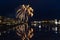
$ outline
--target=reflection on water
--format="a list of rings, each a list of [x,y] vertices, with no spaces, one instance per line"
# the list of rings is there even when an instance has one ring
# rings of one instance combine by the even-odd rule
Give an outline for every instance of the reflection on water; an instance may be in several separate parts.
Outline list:
[[[60,38],[60,34],[58,32],[57,34],[52,30],[48,31],[44,31],[47,29],[42,28],[40,32],[38,29],[40,28],[34,28],[35,30],[34,31],[34,35],[32,39],[30,40],[59,40]],[[1,34],[0,39],[1,40],[20,40],[20,36],[19,36],[15,33],[16,32],[11,30],[9,34],[8,32],[4,34],[4,33]]]

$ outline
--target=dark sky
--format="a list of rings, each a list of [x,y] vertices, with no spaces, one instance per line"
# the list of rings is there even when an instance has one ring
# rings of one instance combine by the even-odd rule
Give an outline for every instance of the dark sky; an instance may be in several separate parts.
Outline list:
[[[56,19],[54,18],[59,19],[60,19],[60,1],[58,0],[0,0],[0,14],[1,16],[14,17],[16,16],[16,12],[15,14],[16,9],[19,5],[26,4],[30,4],[30,5],[34,10],[34,14],[33,18],[34,20],[47,19]],[[40,33],[37,32],[38,37],[37,36],[38,40],[41,35],[38,35]],[[46,38],[50,35],[49,33],[48,36]],[[51,36],[54,37],[54,35]],[[42,37],[44,36],[40,37],[43,39]],[[43,35],[43,34],[42,33],[42,35]],[[45,36],[46,36],[46,35],[45,34]],[[36,38],[35,37],[35,39],[36,39]],[[55,40],[55,39],[54,38],[54,40]]]
[[[58,18],[59,20],[60,14],[60,2],[57,0],[0,0],[0,15],[3,15],[13,17],[15,16],[15,11],[18,6],[22,4],[29,4],[33,7],[34,11],[34,12],[35,17],[34,15],[35,19],[37,17],[38,19],[42,18],[44,19],[45,17],[45,19]],[[41,18],[39,18],[39,17],[40,17]]]

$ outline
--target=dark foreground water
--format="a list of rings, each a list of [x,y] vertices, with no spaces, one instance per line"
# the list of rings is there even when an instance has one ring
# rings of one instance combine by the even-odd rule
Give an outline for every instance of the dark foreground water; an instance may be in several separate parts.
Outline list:
[[[34,35],[32,39],[30,40],[60,40],[60,34],[58,32],[57,34],[55,33],[51,30],[52,31],[47,31],[47,33],[44,29],[40,31],[39,32],[38,28],[35,28],[34,33]],[[6,33],[1,35],[0,38],[0,40],[21,40],[19,36],[17,35],[15,31],[10,31],[10,33]]]

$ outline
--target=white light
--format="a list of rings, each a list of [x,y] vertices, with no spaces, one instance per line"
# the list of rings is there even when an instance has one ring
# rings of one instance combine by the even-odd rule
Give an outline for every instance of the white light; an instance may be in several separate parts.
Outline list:
[[[58,23],[59,25],[60,23],[60,19]]]
[[[39,31],[41,31],[41,25],[39,25]]]
[[[37,26],[36,24],[32,24],[32,25]]]
[[[41,23],[41,21],[37,22],[40,23]]]
[[[55,19],[55,24],[58,24],[57,19]]]
[[[52,29],[52,30],[57,31],[57,27],[53,28]]]
[[[39,25],[39,28],[41,28],[41,25]]]
[[[56,33],[58,33],[57,30],[58,30],[57,27],[55,27],[51,29]]]
[[[57,27],[55,27],[55,31],[57,31]]]
[[[54,23],[57,24],[57,22]]]

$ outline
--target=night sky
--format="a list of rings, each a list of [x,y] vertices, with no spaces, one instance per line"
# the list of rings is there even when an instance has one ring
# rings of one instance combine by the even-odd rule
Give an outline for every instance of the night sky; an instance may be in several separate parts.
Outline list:
[[[1,15],[14,17],[15,15],[16,8],[20,5],[25,4],[30,4],[30,7],[31,5],[34,10],[34,15],[36,15],[38,19],[42,18],[44,19],[45,18],[59,18],[59,12],[60,14],[59,10],[60,11],[59,1],[53,0],[0,0],[0,13]],[[36,18],[36,17],[35,16],[35,18]],[[40,17],[41,18],[39,18],[39,17]]]
[[[12,17],[12,18],[15,18],[16,15],[16,9],[19,5],[22,5],[22,4],[29,4],[34,9],[34,16],[32,17],[33,20],[40,20],[40,19],[60,19],[60,1],[59,0],[0,0],[0,14],[1,16]],[[33,40],[59,40],[60,37],[59,34],[55,34],[54,33],[53,34],[49,32],[46,33],[45,32],[40,32],[37,30],[37,31],[35,31],[35,36],[32,38]],[[15,36],[15,33],[14,32],[11,32],[10,34],[5,34],[5,36],[7,36],[7,38],[5,38],[5,40],[18,40],[19,38],[17,38],[17,35]],[[38,28],[35,28],[38,29]],[[16,39],[15,38],[16,37]],[[11,38],[9,39],[9,38]],[[8,35],[8,36],[7,35]],[[3,40],[4,40],[4,39]]]

